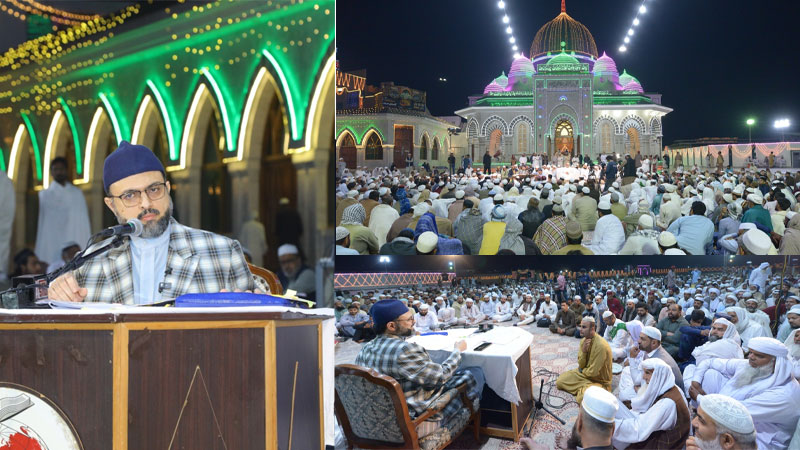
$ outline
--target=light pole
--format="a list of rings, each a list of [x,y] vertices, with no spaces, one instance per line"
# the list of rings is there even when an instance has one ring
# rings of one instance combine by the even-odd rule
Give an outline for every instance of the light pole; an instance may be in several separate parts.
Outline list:
[[[779,130],[781,131],[782,137],[781,141],[785,141],[784,135],[784,131],[785,129],[790,127],[790,121],[788,118],[780,119],[774,122],[774,127]]]
[[[749,143],[752,143],[751,135],[751,131],[752,125],[756,124],[755,123],[755,119],[751,118],[748,118],[746,122],[746,123],[748,127]]]
[[[379,262],[383,264],[384,269],[384,273],[385,273],[387,269],[387,265],[390,261],[390,257],[388,256],[380,256],[379,258]]]

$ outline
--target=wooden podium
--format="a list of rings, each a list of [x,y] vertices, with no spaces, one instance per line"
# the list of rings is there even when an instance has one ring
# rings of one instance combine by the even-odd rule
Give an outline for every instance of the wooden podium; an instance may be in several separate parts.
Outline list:
[[[0,385],[13,386],[36,394],[60,411],[85,450],[194,449],[324,449],[322,357],[322,321],[331,317],[287,312],[249,311],[245,308],[224,312],[215,308],[152,308],[128,312],[36,310],[7,311],[0,313]]]

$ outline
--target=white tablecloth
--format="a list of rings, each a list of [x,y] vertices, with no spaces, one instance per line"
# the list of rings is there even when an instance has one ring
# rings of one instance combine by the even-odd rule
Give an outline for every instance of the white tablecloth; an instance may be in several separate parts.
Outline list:
[[[517,372],[516,361],[532,343],[533,335],[525,330],[515,327],[496,327],[487,333],[475,333],[478,328],[456,329],[447,330],[447,336],[441,335],[419,336],[412,337],[408,340],[423,346],[429,353],[432,359],[437,362],[442,362],[451,354],[455,343],[460,339],[465,339],[467,343],[467,350],[462,355],[460,367],[479,367],[483,370],[487,385],[502,398],[515,404],[520,403],[520,397],[515,378]],[[483,342],[492,342],[484,350],[477,352],[472,350]]]

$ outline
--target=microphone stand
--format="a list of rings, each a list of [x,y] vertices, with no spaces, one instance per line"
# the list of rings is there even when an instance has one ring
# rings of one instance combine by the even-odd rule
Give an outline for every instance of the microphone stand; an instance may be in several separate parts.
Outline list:
[[[541,379],[539,399],[535,401],[534,405],[537,412],[539,409],[549,414],[559,421],[562,425],[566,425],[566,422],[560,418],[552,412],[545,407],[542,400],[543,391],[544,379]],[[535,416],[536,411],[534,415]]]
[[[54,280],[65,273],[70,272],[79,268],[92,258],[122,245],[124,241],[124,235],[117,235],[112,238],[110,242],[87,254],[85,254],[87,250],[92,250],[92,245],[83,251],[76,254],[74,258],[62,267],[46,275],[46,280],[48,285]]]

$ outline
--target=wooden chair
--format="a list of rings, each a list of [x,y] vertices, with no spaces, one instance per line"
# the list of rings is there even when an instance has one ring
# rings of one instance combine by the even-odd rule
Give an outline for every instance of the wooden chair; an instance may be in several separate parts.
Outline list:
[[[248,263],[248,267],[253,276],[262,281],[264,285],[269,287],[270,294],[283,295],[283,288],[277,275],[271,271]]]
[[[385,449],[389,448],[408,449],[436,450],[445,448],[465,430],[470,421],[473,421],[475,439],[479,441],[480,412],[466,396],[466,386],[462,385],[444,393],[433,402],[431,407],[413,421],[410,417],[405,396],[399,383],[391,377],[381,374],[374,370],[354,365],[344,364],[335,367],[335,413],[342,427],[348,443],[348,448]],[[461,396],[464,407],[444,426],[419,439],[417,432],[417,427],[442,409],[457,396]]]

